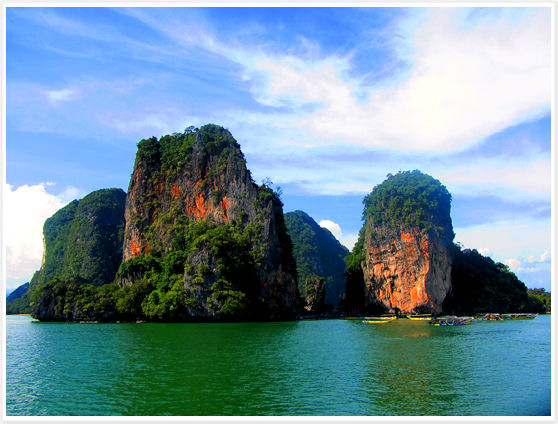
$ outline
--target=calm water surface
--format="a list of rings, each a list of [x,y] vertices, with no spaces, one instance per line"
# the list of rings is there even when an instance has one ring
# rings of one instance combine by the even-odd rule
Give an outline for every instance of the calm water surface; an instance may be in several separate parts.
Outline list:
[[[7,316],[6,393],[8,415],[550,415],[551,405],[551,316],[540,316],[531,321],[481,322],[459,327],[433,327],[423,322],[400,320],[382,325],[364,324],[360,321],[332,320],[267,323],[189,324],[99,324],[41,323],[24,316]]]

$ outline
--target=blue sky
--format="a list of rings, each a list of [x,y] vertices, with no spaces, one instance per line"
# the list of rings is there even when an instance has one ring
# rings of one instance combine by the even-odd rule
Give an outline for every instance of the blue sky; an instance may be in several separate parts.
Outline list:
[[[362,198],[389,173],[417,168],[439,179],[453,195],[452,217],[457,241],[509,265],[529,287],[551,288],[551,43],[550,8],[110,8],[6,8],[6,150],[5,229],[8,290],[28,280],[40,264],[42,253],[41,227],[45,219],[69,201],[103,187],[127,188],[139,139],[180,131],[188,126],[215,123],[228,128],[240,144],[256,182],[268,177],[282,188],[285,212],[301,208],[332,231],[347,247],[352,247],[361,225]]]

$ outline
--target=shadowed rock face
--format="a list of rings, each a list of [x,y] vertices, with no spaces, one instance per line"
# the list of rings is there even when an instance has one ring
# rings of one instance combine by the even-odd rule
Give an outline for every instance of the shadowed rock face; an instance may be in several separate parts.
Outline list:
[[[298,295],[295,264],[292,254],[292,245],[286,231],[280,199],[267,187],[256,185],[252,179],[239,145],[228,131],[215,125],[207,125],[192,133],[164,137],[159,140],[151,139],[140,142],[127,196],[125,214],[126,225],[123,248],[123,262],[140,254],[144,255],[155,252],[163,256],[173,250],[174,228],[179,223],[207,221],[221,225],[232,225],[240,234],[250,225],[255,231],[250,240],[251,252],[260,255],[259,266],[254,270],[258,287],[248,288],[248,296],[257,297],[266,311],[265,316],[270,318],[295,314]],[[197,299],[201,307],[189,311],[192,316],[212,316],[205,304],[211,286],[221,277],[216,266],[210,266],[210,271],[203,275],[204,283],[193,286],[189,283],[195,276],[184,273],[184,285],[192,297]],[[208,247],[190,253],[187,262],[196,270],[201,263],[210,264],[217,263],[216,253]],[[123,279],[119,283],[125,285],[133,284],[132,279]]]
[[[379,303],[391,312],[400,311],[406,313],[425,313],[434,312],[438,313],[442,311],[442,304],[451,287],[451,265],[452,261],[451,246],[443,241],[434,231],[420,231],[414,229],[407,232],[381,228],[376,228],[372,231],[368,223],[365,239],[365,261],[363,265],[363,271],[367,296],[365,297],[367,306],[374,303]]]

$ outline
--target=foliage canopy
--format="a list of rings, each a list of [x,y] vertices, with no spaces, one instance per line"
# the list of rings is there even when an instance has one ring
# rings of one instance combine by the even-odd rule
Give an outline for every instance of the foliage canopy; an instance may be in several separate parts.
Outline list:
[[[423,230],[436,230],[444,239],[453,240],[454,234],[450,216],[451,200],[451,195],[443,185],[436,179],[417,170],[400,172],[394,175],[389,174],[387,179],[382,183],[374,187],[373,191],[363,199],[364,209],[362,219],[371,221],[374,226],[387,226],[394,229],[402,229],[417,228]]]

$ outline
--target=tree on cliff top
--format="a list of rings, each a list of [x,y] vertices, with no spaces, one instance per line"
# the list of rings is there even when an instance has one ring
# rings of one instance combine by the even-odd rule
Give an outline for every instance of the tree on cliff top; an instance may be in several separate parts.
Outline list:
[[[422,230],[436,230],[440,235],[449,240],[453,240],[454,234],[450,216],[451,200],[451,195],[446,188],[436,179],[417,170],[400,172],[394,175],[388,174],[388,178],[382,183],[374,187],[373,191],[364,198],[363,220],[371,219],[373,226],[385,226],[402,229],[418,228]]]
[[[136,161],[140,165],[150,173],[152,178],[158,179],[160,171],[174,172],[178,170],[189,160],[193,147],[196,142],[200,142],[205,155],[221,155],[226,158],[230,146],[235,146],[240,147],[229,131],[222,127],[214,124],[207,124],[198,129],[191,126],[185,129],[184,133],[175,133],[161,137],[158,141],[156,137],[141,140],[137,145],[138,146]],[[242,152],[238,152],[242,157]]]

